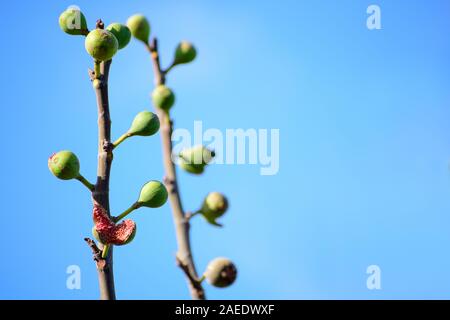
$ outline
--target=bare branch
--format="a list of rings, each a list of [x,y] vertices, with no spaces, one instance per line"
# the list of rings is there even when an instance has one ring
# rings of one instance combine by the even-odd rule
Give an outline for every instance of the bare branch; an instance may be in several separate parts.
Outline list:
[[[206,299],[204,291],[201,284],[197,279],[198,277],[191,249],[189,229],[189,222],[186,218],[182,205],[180,193],[178,186],[175,166],[172,160],[172,144],[171,137],[173,129],[173,121],[169,118],[168,113],[157,110],[161,125],[160,131],[162,142],[163,156],[163,160],[165,171],[165,175],[164,182],[169,192],[169,201],[171,205],[178,246],[177,261],[183,262],[180,265],[186,276],[192,298],[196,300],[202,300]],[[146,46],[151,55],[153,64],[155,85],[165,84],[165,73],[162,71],[159,58],[157,38],[153,38],[151,43]]]

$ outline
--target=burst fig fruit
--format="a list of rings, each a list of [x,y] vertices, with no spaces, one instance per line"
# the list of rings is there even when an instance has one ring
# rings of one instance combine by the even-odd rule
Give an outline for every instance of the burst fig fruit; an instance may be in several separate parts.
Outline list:
[[[105,210],[101,207],[97,205],[94,205],[93,218],[95,225],[92,231],[94,237],[103,244],[111,244],[119,246],[124,245],[130,243],[134,239],[136,232],[136,225],[134,221],[130,220],[125,220],[118,224],[114,224],[107,214]]]
[[[166,203],[168,197],[168,193],[166,188],[161,182],[152,180],[148,182],[142,187],[139,198],[137,202],[140,206],[143,206],[152,208],[156,208],[160,207]]]
[[[62,13],[59,18],[59,24],[61,29],[66,33],[73,35],[88,35],[88,29],[86,19],[82,12],[77,8],[73,7],[69,8]]]
[[[127,25],[132,35],[137,39],[145,43],[148,43],[150,34],[150,29],[151,31],[150,25],[146,17],[140,14],[138,14],[131,16],[127,21]]]
[[[48,159],[48,166],[53,175],[60,179],[64,180],[68,180],[78,178],[80,174],[79,172],[80,168],[79,160],[73,152],[65,150],[66,151],[61,151],[54,154]]]
[[[233,262],[226,258],[220,257],[211,261],[208,265],[206,270],[204,274],[208,282],[212,285],[216,287],[222,288],[230,286],[236,280],[237,274],[237,270]]]
[[[138,113],[134,119],[132,123],[130,128],[127,133],[131,136],[137,135],[138,136],[149,136],[153,135],[158,132],[160,127],[160,123],[159,119],[157,115],[151,112],[147,111],[143,111]]]
[[[153,103],[156,107],[167,111],[174,105],[175,101],[175,96],[172,90],[166,86],[164,85],[158,85],[154,90],[152,93],[152,99]]]
[[[118,23],[112,23],[105,29],[110,32],[115,36],[118,41],[118,50],[122,49],[127,46],[127,45],[130,41],[131,37],[131,33],[128,27],[122,24]]]
[[[114,35],[110,32],[106,30],[100,29],[94,29],[88,34],[85,40],[85,46],[86,50],[95,60],[100,61],[107,61],[111,59],[116,53],[118,49],[119,45],[118,41]]]
[[[188,63],[194,60],[196,56],[196,50],[194,46],[189,42],[185,41],[182,41],[177,47],[175,53],[174,61],[174,65]]]
[[[207,221],[214,225],[221,226],[215,221],[225,213],[228,208],[228,201],[226,197],[222,194],[218,192],[210,192],[204,200],[202,207],[200,211]]]

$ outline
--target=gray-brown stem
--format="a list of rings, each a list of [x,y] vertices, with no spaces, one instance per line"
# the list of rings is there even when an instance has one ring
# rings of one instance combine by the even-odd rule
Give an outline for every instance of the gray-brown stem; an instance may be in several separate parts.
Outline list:
[[[95,90],[97,99],[98,115],[98,154],[97,181],[95,185],[95,189],[92,194],[94,205],[100,205],[110,216],[109,199],[109,183],[111,166],[113,157],[111,139],[111,122],[109,110],[108,89],[108,79],[111,60],[100,63],[100,76],[94,81],[98,81]],[[105,300],[116,300],[115,291],[113,269],[113,247],[110,247],[107,258],[97,262],[97,266],[100,294],[100,299]],[[95,74],[90,73],[91,78],[95,78]]]
[[[178,186],[175,166],[171,158],[172,152],[172,143],[171,138],[173,127],[173,123],[166,112],[161,110],[157,110],[161,125],[160,131],[162,142],[163,156],[163,160],[165,172],[165,177],[164,181],[169,193],[169,201],[171,206],[175,228],[178,247],[177,258],[177,262],[185,274],[192,298],[196,300],[202,300],[206,299],[204,291],[201,284],[197,281],[198,277],[194,262],[191,248],[189,231],[190,227],[189,222],[185,215],[182,205],[180,194]],[[165,72],[162,71],[160,64],[156,37],[152,44],[147,46],[152,58],[155,76],[155,85],[165,84]]]

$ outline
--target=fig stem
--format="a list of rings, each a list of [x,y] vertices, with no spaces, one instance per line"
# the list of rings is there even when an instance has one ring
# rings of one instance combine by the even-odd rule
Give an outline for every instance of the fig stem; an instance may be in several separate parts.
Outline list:
[[[141,205],[137,202],[136,202],[126,210],[123,212],[118,216],[114,218],[114,222],[116,222],[116,223],[124,218],[132,212],[137,209],[141,207]]]
[[[206,279],[206,277],[204,273],[200,279],[198,279],[198,283],[202,284],[201,283]]]
[[[96,60],[94,62],[94,69],[95,79],[99,79],[101,74],[100,66],[101,62]]]
[[[102,207],[110,217],[109,194],[109,188],[110,174],[113,157],[111,150],[104,147],[110,144],[111,138],[111,120],[109,108],[108,86],[109,72],[112,60],[101,62],[97,74],[90,72],[90,80],[94,80],[96,76],[99,76],[99,85],[94,87],[97,102],[98,124],[98,142],[97,165],[97,181],[95,187],[95,192],[92,192],[92,199],[94,203]],[[99,263],[97,263],[97,270],[99,283],[100,295],[101,300],[116,300],[114,281],[113,266],[113,254],[114,248],[110,247],[108,256]]]
[[[201,212],[202,211],[199,210],[195,211],[196,212],[186,214],[186,217],[189,222],[193,217],[199,215],[197,214],[201,214]]]
[[[80,174],[76,179],[79,181],[85,186],[92,192],[95,190],[95,186],[92,184]]]
[[[109,244],[105,244],[103,248],[102,254],[102,258],[105,259],[106,259],[106,258],[108,255],[109,250],[110,246]]]
[[[131,134],[127,132],[127,133],[124,134],[117,139],[113,144],[113,149],[120,145],[120,144],[128,138],[132,136]]]
[[[161,71],[165,74],[163,75],[167,75],[171,69],[177,65],[174,60],[171,65],[166,69],[163,71]]]

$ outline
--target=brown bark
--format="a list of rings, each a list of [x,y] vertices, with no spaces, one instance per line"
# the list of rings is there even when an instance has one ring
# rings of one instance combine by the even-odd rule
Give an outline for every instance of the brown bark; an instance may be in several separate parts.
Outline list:
[[[97,82],[95,90],[97,100],[98,116],[98,153],[97,180],[94,191],[92,193],[92,198],[94,205],[98,205],[104,209],[110,217],[109,198],[109,187],[110,173],[113,156],[112,152],[111,135],[111,122],[109,110],[108,89],[108,79],[111,60],[100,63],[100,75],[95,75],[94,71],[90,71],[91,80],[95,80]],[[96,261],[100,293],[100,300],[116,300],[115,291],[113,269],[113,248],[112,245],[105,259],[93,257]]]
[[[205,293],[200,282],[198,280],[198,275],[196,270],[191,248],[189,231],[190,225],[182,206],[180,192],[178,187],[176,171],[175,165],[172,160],[172,144],[171,137],[173,129],[173,123],[169,116],[169,114],[161,110],[157,110],[161,125],[160,132],[162,141],[163,161],[165,172],[165,177],[164,182],[169,193],[169,201],[171,206],[178,247],[177,257],[177,263],[185,274],[192,298],[196,300],[202,300],[206,299]],[[152,58],[154,71],[155,85],[165,84],[166,77],[166,73],[161,69],[156,37],[152,44],[147,46]]]

